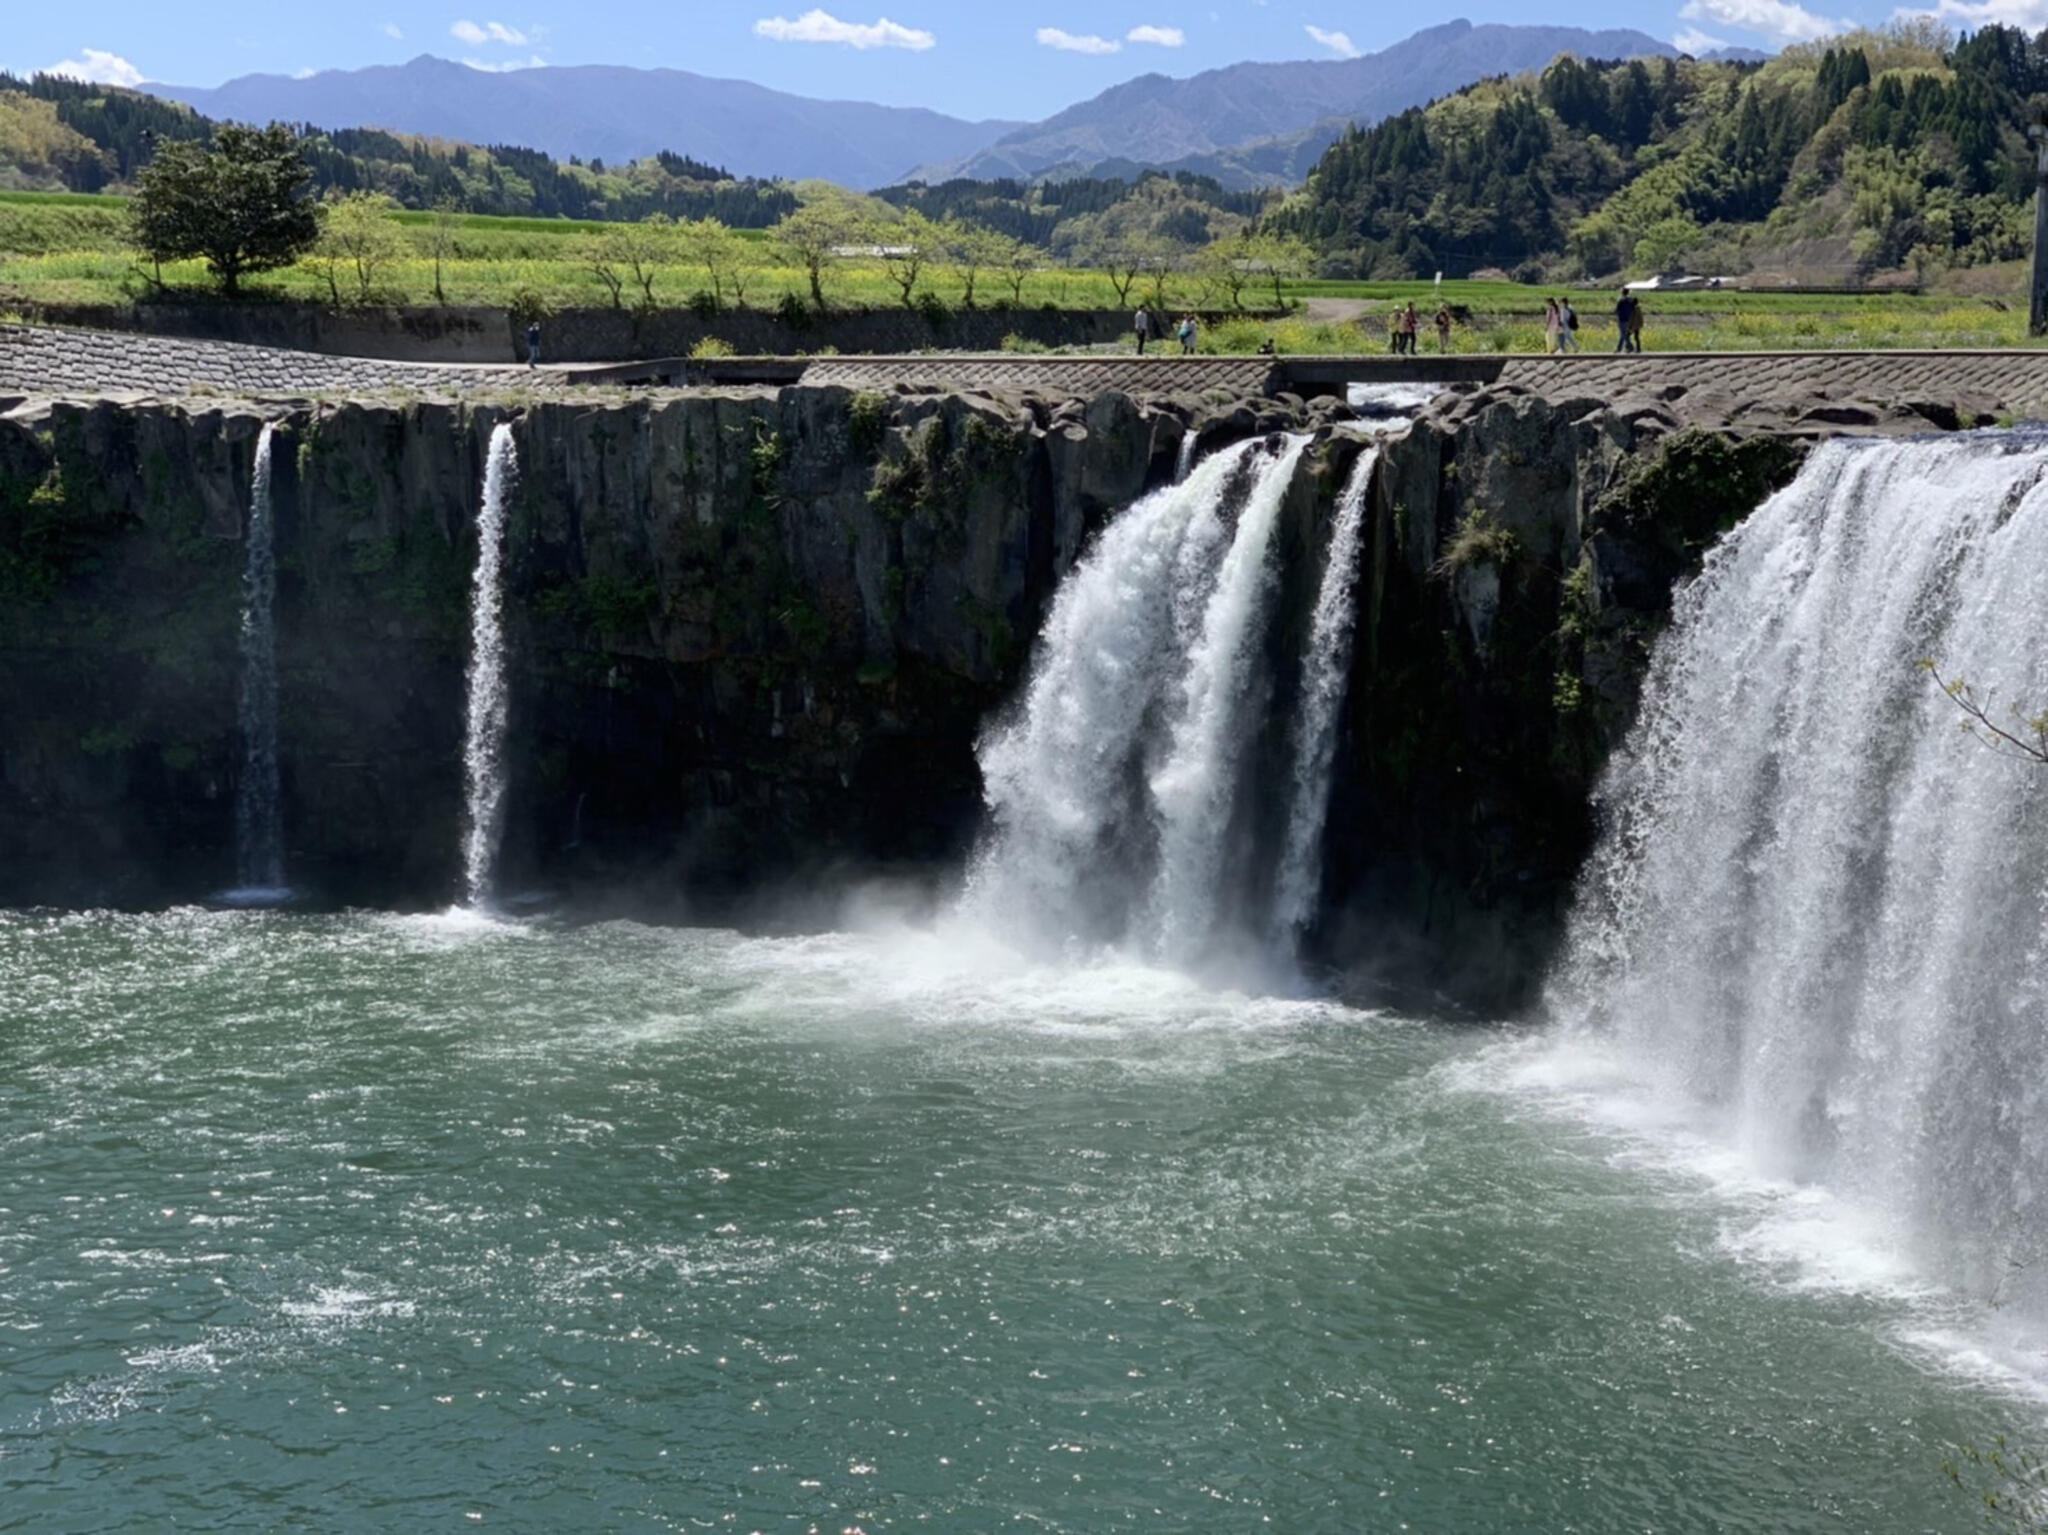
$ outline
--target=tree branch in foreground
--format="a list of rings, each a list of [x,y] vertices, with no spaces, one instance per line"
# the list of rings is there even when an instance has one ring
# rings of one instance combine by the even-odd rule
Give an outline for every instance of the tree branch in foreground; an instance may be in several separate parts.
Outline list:
[[[2048,713],[2028,716],[2018,705],[2009,706],[2008,714],[2015,728],[2009,730],[1994,720],[1990,712],[1991,694],[1981,694],[1963,678],[1944,679],[1935,661],[1928,659],[1919,663],[1965,716],[1961,729],[2002,755],[2019,757],[2048,767]]]

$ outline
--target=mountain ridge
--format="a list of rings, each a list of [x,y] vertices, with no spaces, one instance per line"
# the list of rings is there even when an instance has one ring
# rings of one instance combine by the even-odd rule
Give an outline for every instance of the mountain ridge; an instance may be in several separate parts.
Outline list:
[[[187,104],[217,120],[309,122],[323,128],[374,127],[482,144],[501,143],[539,149],[559,159],[629,161],[669,149],[728,166],[738,174],[798,180],[816,177],[858,187],[883,186],[943,143],[952,154],[967,154],[1020,125],[1002,119],[974,124],[933,111],[795,96],[749,82],[704,76],[676,69],[584,64],[492,73],[423,54],[404,64],[321,72],[308,77],[250,74],[208,89],[148,83],[143,90]]]
[[[1352,58],[1238,63],[1180,78],[1151,72],[1125,81],[1037,123],[970,122],[925,109],[815,99],[676,69],[591,64],[490,72],[423,54],[404,64],[324,71],[307,77],[250,74],[208,89],[149,83],[144,89],[223,120],[304,122],[324,128],[372,127],[483,144],[518,144],[564,159],[628,161],[668,148],[757,178],[824,179],[867,190],[908,180],[1094,175],[1100,166],[1194,170],[1235,187],[1297,184],[1320,153],[1354,122],[1368,124],[1489,77],[1541,68],[1562,52],[1589,58],[1675,57],[1677,49],[1639,31],[1471,23],[1460,18],[1424,30],[1379,52]]]
[[[914,180],[1037,178],[1056,167],[1062,174],[1092,174],[1109,162],[1198,171],[1235,186],[1297,183],[1316,157],[1353,122],[1370,123],[1495,75],[1539,69],[1563,52],[1590,58],[1676,57],[1678,49],[1634,29],[1596,31],[1574,27],[1478,25],[1459,18],[1425,29],[1385,49],[1355,58],[1235,64],[1178,80],[1154,73],[1128,80],[1036,124],[1013,131],[967,157],[920,166]]]

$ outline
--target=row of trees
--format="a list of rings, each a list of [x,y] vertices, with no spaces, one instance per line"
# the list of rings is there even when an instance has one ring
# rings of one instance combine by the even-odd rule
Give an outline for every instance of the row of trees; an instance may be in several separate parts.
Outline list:
[[[855,260],[881,265],[906,308],[926,301],[941,274],[957,286],[957,302],[972,308],[993,285],[1017,306],[1045,254],[1018,238],[957,218],[940,218],[842,194],[822,196],[789,212],[763,240],[709,218],[677,221],[659,213],[632,224],[613,224],[574,243],[574,258],[620,307],[652,308],[686,302],[719,308],[744,306],[765,270],[801,270],[813,305],[827,306],[827,277],[838,263]],[[323,274],[334,304],[367,303],[379,296],[393,267],[420,251],[393,218],[393,200],[372,191],[346,192],[317,203],[309,196],[312,173],[289,128],[221,127],[210,145],[188,140],[165,144],[141,174],[131,209],[135,242],[155,263],[202,258],[230,295],[246,276],[307,260]],[[1123,305],[1139,300],[1164,308],[1172,296],[1168,286],[1194,275],[1210,305],[1242,310],[1247,293],[1268,290],[1276,307],[1284,301],[1283,282],[1309,270],[1312,253],[1299,241],[1248,226],[1193,253],[1157,236],[1136,236],[1104,251],[1098,263]],[[444,302],[443,266],[455,254],[464,216],[458,204],[443,202],[427,226],[424,245],[434,262],[434,297]],[[677,273],[699,285],[677,292]]]

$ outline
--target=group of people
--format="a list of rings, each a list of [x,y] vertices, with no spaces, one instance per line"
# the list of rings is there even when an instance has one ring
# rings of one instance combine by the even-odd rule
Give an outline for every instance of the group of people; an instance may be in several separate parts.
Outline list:
[[[1544,328],[1547,354],[1570,353],[1580,351],[1576,333],[1579,327],[1579,316],[1567,297],[1553,297],[1545,299]]]
[[[1642,302],[1629,288],[1623,287],[1620,291],[1616,306],[1617,337],[1616,352],[1640,353],[1644,313]]]
[[[1581,350],[1576,333],[1579,328],[1579,316],[1567,297],[1556,297],[1545,300],[1544,328],[1547,352],[1551,354],[1577,352]],[[1615,352],[1640,352],[1644,313],[1642,302],[1632,291],[1625,287],[1620,290],[1615,309],[1617,332]]]
[[[1148,341],[1166,339],[1163,320],[1141,305],[1135,313],[1133,324],[1137,354],[1144,355]],[[1199,323],[1194,313],[1186,313],[1172,332],[1173,338],[1179,341],[1182,355],[1192,355],[1196,352],[1199,335]]]
[[[1547,353],[1579,353],[1579,315],[1567,296],[1546,297],[1543,321]],[[1615,309],[1617,332],[1616,352],[1640,352],[1644,310],[1641,300],[1626,286],[1620,292]],[[1411,301],[1393,311],[1388,323],[1390,350],[1397,355],[1416,355],[1421,318],[1415,302]],[[1167,339],[1163,321],[1143,305],[1135,312],[1134,325],[1137,352],[1143,356],[1149,341]],[[1199,323],[1191,312],[1183,317],[1172,334],[1180,342],[1183,356],[1196,353]],[[1440,352],[1448,354],[1454,319],[1447,303],[1441,303],[1434,317]],[[1275,349],[1270,340],[1259,348],[1261,355],[1274,355]],[[530,338],[537,348],[537,332]]]
[[[1420,324],[1420,315],[1415,304],[1411,301],[1402,308],[1396,310],[1389,324],[1390,348],[1396,355],[1415,355]],[[1440,304],[1434,318],[1434,323],[1439,339],[1439,351],[1448,354],[1453,318],[1447,304]]]

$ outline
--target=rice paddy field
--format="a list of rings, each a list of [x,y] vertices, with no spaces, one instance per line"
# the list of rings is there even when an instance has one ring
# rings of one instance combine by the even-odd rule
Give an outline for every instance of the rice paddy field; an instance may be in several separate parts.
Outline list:
[[[1930,292],[1799,293],[1716,290],[1646,294],[1645,350],[1971,349],[2028,346],[2024,265],[1962,275]],[[1285,284],[1289,316],[1215,316],[1196,277],[1173,272],[1158,295],[1149,276],[1134,295],[1167,310],[1213,313],[1199,340],[1203,353],[1250,353],[1267,340],[1289,355],[1379,350],[1387,345],[1386,315],[1412,300],[1424,314],[1423,350],[1435,351],[1438,340],[1427,322],[1441,297],[1460,314],[1450,341],[1453,352],[1508,353],[1543,349],[1542,304],[1547,291],[1569,292],[1581,315],[1580,343],[1589,350],[1614,347],[1611,289],[1547,289],[1499,281],[1389,282],[1302,281]],[[126,243],[125,201],[112,196],[0,192],[0,314],[29,312],[41,305],[118,304],[149,296],[156,276]],[[603,306],[613,298],[581,252],[607,225],[567,220],[462,215],[442,260],[441,293],[450,305],[510,306],[536,301],[549,309]],[[407,252],[377,275],[377,301],[395,305],[435,302],[434,215],[402,212],[392,217]],[[1024,305],[1095,309],[1123,307],[1108,273],[1047,265],[1026,276],[1020,296]],[[850,307],[900,304],[901,292],[880,260],[835,261],[824,276],[828,303]],[[746,303],[765,309],[809,290],[804,270],[783,258],[764,232],[745,232],[761,258],[747,284]],[[323,265],[310,261],[245,282],[250,297],[323,301],[331,292]],[[653,286],[656,304],[682,307],[711,286],[703,268],[680,263],[662,268]],[[964,302],[961,277],[934,264],[916,290],[952,308]],[[165,265],[161,280],[172,289],[197,295],[208,287],[200,262]],[[982,272],[976,299],[985,305],[1011,301],[1001,273]],[[1270,299],[1263,283],[1245,293],[1245,303]]]

